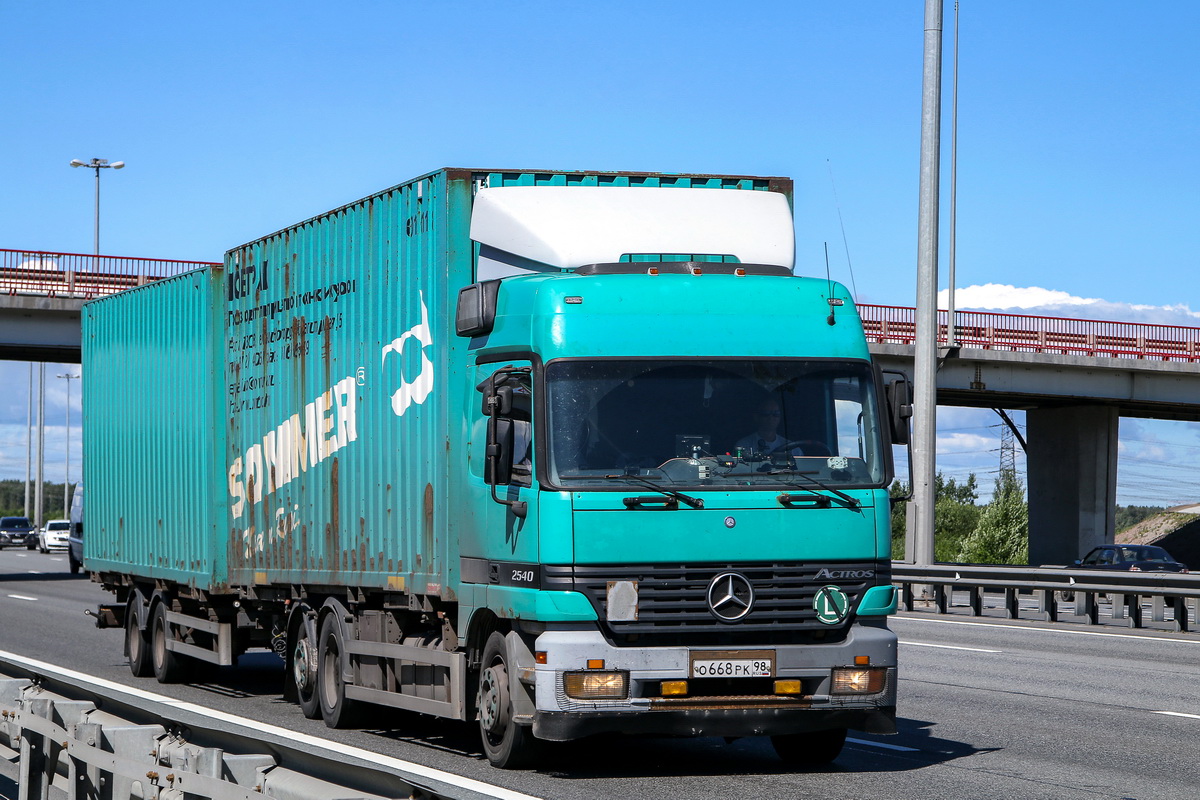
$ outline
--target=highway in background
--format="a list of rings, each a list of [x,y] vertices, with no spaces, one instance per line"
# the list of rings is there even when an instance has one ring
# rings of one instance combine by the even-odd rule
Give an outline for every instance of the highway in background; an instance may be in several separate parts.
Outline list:
[[[853,733],[844,753],[830,768],[814,772],[791,772],[776,758],[767,740],[680,739],[604,737],[550,747],[545,764],[536,771],[505,772],[491,768],[481,754],[474,727],[384,710],[374,728],[336,732],[303,717],[298,707],[281,699],[282,664],[270,653],[244,655],[242,669],[212,669],[197,683],[173,686],[131,677],[121,654],[121,633],[96,629],[84,610],[112,598],[83,576],[69,576],[65,556],[8,549],[0,551],[0,649],[243,716],[546,798],[717,798],[759,800],[782,798],[1184,798],[1196,796],[1200,772],[1195,746],[1200,730],[1200,635],[1093,629],[906,615],[892,619],[901,641],[900,735],[882,738]]]

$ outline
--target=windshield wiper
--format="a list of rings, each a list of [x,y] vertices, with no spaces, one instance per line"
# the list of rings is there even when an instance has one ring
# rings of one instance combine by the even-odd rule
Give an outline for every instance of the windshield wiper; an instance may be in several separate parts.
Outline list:
[[[784,475],[797,477],[820,489],[831,493],[840,499],[845,506],[849,508],[857,508],[860,504],[859,500],[812,477],[810,471],[790,470],[780,470],[764,473],[769,476]]]
[[[704,501],[675,490],[662,487],[647,479],[632,475],[618,474],[608,474],[603,477],[607,480],[619,480],[636,484],[676,499],[693,508],[704,509]]]

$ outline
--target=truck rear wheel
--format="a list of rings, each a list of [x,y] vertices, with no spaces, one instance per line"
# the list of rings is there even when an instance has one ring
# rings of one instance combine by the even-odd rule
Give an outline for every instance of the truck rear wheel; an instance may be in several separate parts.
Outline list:
[[[847,733],[846,729],[830,729],[810,732],[776,735],[770,738],[776,752],[783,761],[795,767],[808,768],[827,765],[838,757],[843,748]]]
[[[181,656],[167,648],[167,639],[172,637],[166,615],[167,608],[165,602],[159,602],[154,607],[151,619],[150,652],[154,674],[159,683],[179,683],[186,679],[187,668],[185,657]]]
[[[477,702],[482,745],[489,762],[499,768],[514,769],[530,766],[536,759],[538,741],[533,737],[531,727],[514,722],[504,634],[494,631],[487,640],[482,659]]]
[[[309,719],[319,719],[322,713],[318,691],[318,640],[313,623],[308,619],[306,612],[302,612],[299,621],[296,625],[289,642],[289,656],[291,668],[288,678],[295,693],[295,697],[305,717]]]
[[[320,652],[317,674],[317,694],[321,713],[327,726],[331,728],[344,728],[354,726],[360,714],[361,705],[346,697],[341,665],[342,655],[346,650],[341,627],[331,613],[321,623],[319,637]]]
[[[141,595],[135,591],[131,594],[126,606],[125,617],[125,640],[128,662],[131,673],[136,677],[148,677],[153,674],[154,670],[150,654],[150,646],[146,635],[139,626],[140,616],[144,614]]]

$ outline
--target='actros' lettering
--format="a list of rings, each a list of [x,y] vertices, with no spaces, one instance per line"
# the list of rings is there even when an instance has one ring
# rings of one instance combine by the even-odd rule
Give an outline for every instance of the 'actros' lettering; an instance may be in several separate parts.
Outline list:
[[[831,570],[827,568],[822,568],[815,576],[817,580],[864,579],[875,577],[875,570]]]

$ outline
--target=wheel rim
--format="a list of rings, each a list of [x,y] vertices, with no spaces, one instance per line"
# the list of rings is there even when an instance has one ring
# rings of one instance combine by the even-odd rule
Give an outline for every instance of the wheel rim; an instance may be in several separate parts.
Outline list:
[[[332,709],[337,706],[340,683],[340,655],[334,638],[331,634],[327,639],[323,659],[323,678],[321,682],[321,689],[324,702],[327,708]]]
[[[314,680],[312,675],[314,662],[311,644],[306,632],[302,627],[293,652],[293,680],[298,690],[306,694],[313,688]]]
[[[153,628],[153,653],[155,664],[161,667],[164,664],[166,656],[166,637],[164,628],[160,615],[155,621]]]
[[[126,627],[127,640],[130,662],[135,663],[140,660],[142,653],[142,643],[136,617],[131,616],[129,622]]]
[[[480,721],[482,729],[491,736],[499,737],[507,727],[509,716],[509,703],[506,668],[503,662],[497,662],[483,672],[480,679]]]

